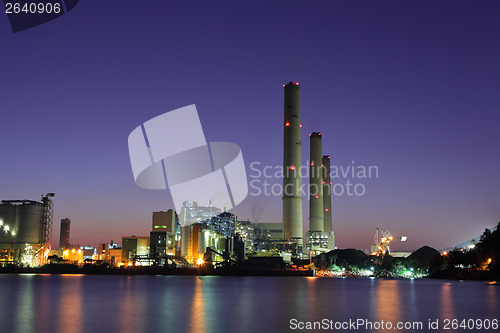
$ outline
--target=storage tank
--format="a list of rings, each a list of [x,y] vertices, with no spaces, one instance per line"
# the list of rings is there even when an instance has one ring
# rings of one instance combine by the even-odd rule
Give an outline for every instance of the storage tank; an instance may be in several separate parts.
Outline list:
[[[18,220],[17,217],[17,206],[10,204],[0,204],[0,244],[12,244],[15,236],[12,236],[12,232],[16,233],[17,231]]]
[[[42,205],[37,203],[27,203],[18,206],[18,217],[19,221],[17,233],[16,238],[16,243],[40,243],[40,235],[42,212]]]

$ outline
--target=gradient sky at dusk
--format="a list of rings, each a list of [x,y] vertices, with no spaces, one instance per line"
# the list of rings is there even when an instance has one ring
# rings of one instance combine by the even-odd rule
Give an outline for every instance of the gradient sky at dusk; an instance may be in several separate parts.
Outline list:
[[[0,199],[39,199],[41,193],[56,192],[53,244],[58,244],[60,218],[71,218],[71,244],[96,244],[113,240],[120,243],[123,235],[148,235],[152,212],[174,207],[168,191],[142,190],[134,184],[126,142],[130,132],[141,123],[165,112],[195,103],[208,141],[231,141],[241,146],[249,177],[256,174],[248,166],[253,162],[274,166],[282,165],[283,84],[293,80],[301,83],[303,161],[309,157],[308,133],[319,130],[323,135],[323,153],[330,154],[334,165],[377,165],[379,178],[350,180],[367,186],[364,197],[333,197],[333,223],[337,246],[367,249],[378,226],[409,237],[407,244],[394,244],[393,249],[414,250],[426,244],[439,249],[460,243],[497,224],[500,219],[500,138],[498,132],[500,120],[500,1],[221,1],[83,0],[68,14],[39,27],[13,34],[5,14],[0,14],[1,68],[0,74]],[[281,222],[282,197],[250,196],[232,211],[240,218],[263,222]],[[308,202],[304,199],[304,225],[307,225]],[[269,181],[280,184],[280,178]]]

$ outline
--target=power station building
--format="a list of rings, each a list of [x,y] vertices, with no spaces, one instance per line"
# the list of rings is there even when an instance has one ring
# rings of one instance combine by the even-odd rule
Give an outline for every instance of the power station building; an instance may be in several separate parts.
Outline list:
[[[55,193],[50,193],[42,197],[41,202],[30,200],[3,200],[0,204],[0,264],[19,264],[31,266],[45,264],[50,248],[50,241],[52,228],[53,210],[53,202],[51,198]]]
[[[70,234],[70,224],[71,222],[69,218],[64,218],[66,219],[61,219],[60,234],[59,248],[69,248],[70,246],[69,240]]]
[[[176,213],[174,209],[170,209],[166,212],[161,211],[159,212],[153,212],[152,225],[152,230],[150,233],[150,244],[149,253],[151,258],[155,258],[156,262],[161,263],[165,261],[164,258],[168,256],[175,256],[179,246],[178,242],[180,238],[180,227],[178,215]]]

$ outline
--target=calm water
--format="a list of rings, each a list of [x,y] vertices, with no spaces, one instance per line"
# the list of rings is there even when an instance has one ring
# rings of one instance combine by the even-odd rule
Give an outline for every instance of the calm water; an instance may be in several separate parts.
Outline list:
[[[110,332],[115,329],[118,333],[137,332],[290,332],[290,320],[294,318],[300,321],[320,321],[324,319],[342,322],[351,320],[364,319],[372,322],[422,322],[424,329],[392,329],[391,332],[498,332],[500,329],[442,330],[445,318],[470,319],[500,319],[500,286],[487,285],[483,282],[457,281],[311,278],[301,277],[260,277],[118,276],[29,275],[0,275],[0,332]],[[309,330],[309,332],[385,332],[389,330],[360,329]],[[441,329],[435,331],[427,328],[429,318],[433,321],[439,318]]]

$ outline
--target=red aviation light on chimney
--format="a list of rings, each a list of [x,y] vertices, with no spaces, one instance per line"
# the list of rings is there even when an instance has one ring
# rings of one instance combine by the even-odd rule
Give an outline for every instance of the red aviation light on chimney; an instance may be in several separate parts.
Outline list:
[[[330,210],[328,208],[324,208],[326,209],[324,210],[328,212]]]
[[[289,127],[287,126],[290,126],[290,122],[286,122],[285,125],[285,126]]]
[[[295,167],[294,166],[290,166],[290,170],[295,170]]]
[[[319,197],[319,195],[316,195],[315,198],[318,199]]]
[[[325,184],[325,181],[323,181],[322,184]]]
[[[314,161],[313,161],[309,164],[312,166],[314,166]]]

